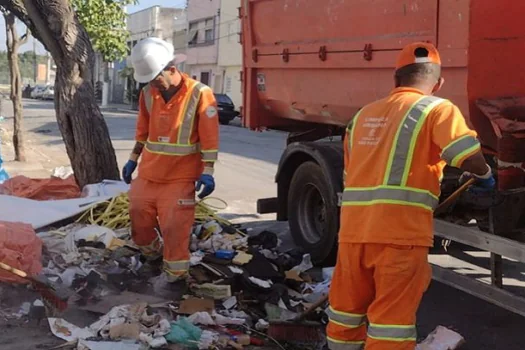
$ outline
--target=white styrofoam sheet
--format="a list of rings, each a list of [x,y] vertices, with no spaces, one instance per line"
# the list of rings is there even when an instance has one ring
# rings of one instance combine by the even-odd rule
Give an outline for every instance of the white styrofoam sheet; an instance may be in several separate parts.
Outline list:
[[[71,217],[81,213],[88,209],[93,205],[108,200],[112,196],[82,198],[62,200],[39,201],[16,197],[14,196],[0,195],[0,221],[15,222],[19,222],[31,224],[35,230],[49,225],[54,223]]]

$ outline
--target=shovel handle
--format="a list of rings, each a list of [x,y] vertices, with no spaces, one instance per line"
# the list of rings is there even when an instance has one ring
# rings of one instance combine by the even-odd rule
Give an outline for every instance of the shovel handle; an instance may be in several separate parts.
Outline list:
[[[12,273],[22,278],[28,278],[28,274],[25,272],[18,269],[12,267],[2,262],[0,262],[0,268],[2,268],[2,269]]]
[[[440,204],[438,206],[434,211],[434,215],[438,215],[446,211],[456,200],[460,195],[472,185],[476,182],[476,178],[471,178],[462,185],[452,194],[447,198]]]

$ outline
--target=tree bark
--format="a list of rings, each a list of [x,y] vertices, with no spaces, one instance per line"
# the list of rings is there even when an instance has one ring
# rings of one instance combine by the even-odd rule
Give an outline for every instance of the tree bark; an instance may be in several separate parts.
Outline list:
[[[0,5],[13,13],[28,26],[36,38],[40,40],[53,57],[57,67],[55,86],[55,105],[57,120],[77,182],[82,187],[87,184],[98,183],[105,179],[119,180],[120,176],[114,149],[111,142],[108,129],[100,110],[95,100],[95,93],[92,73],[94,65],[94,52],[88,36],[76,17],[69,0],[0,0]]]
[[[16,24],[16,19],[15,15],[9,12],[4,12],[4,16],[6,24],[6,43],[8,60],[10,72],[10,81],[11,85],[10,96],[13,106],[14,116],[13,139],[13,143],[15,154],[15,161],[26,162],[24,135],[23,128],[22,84],[22,80],[19,65],[19,61],[18,57],[19,47],[27,42],[29,33],[26,33],[23,37],[19,38],[17,33]]]

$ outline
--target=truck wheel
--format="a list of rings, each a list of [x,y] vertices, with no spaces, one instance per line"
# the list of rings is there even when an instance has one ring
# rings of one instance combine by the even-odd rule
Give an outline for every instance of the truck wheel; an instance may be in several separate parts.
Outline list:
[[[336,249],[335,245],[339,226],[339,209],[337,205],[336,191],[331,182],[325,175],[321,167],[316,162],[308,161],[299,166],[293,175],[290,185],[288,197],[288,216],[291,233],[296,244],[310,254],[314,263],[322,263],[330,265],[335,262]]]

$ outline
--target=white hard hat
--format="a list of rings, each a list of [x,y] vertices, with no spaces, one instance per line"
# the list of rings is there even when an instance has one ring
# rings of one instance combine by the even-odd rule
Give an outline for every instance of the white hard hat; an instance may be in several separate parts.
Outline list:
[[[153,80],[172,60],[176,60],[175,64],[183,62],[187,58],[183,55],[174,56],[174,49],[173,45],[159,38],[153,37],[140,40],[132,49],[131,54],[131,63],[134,69],[134,79],[140,83],[147,83]]]

